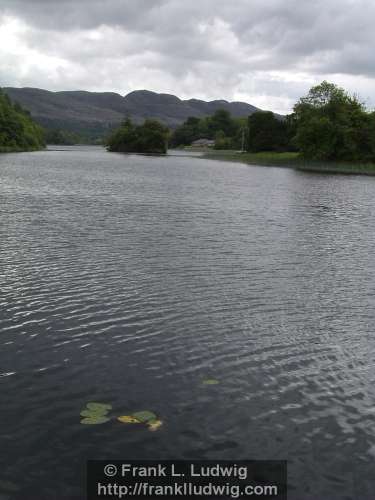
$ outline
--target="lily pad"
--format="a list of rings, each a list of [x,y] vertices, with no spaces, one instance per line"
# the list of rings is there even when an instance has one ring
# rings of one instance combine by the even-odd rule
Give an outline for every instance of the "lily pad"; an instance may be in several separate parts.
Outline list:
[[[211,378],[207,379],[204,379],[202,382],[202,384],[207,385],[218,385],[220,383],[217,379]]]
[[[117,420],[123,423],[133,424],[136,423],[143,423],[132,415],[125,415],[123,416],[117,417]]]
[[[83,417],[102,417],[107,415],[108,413],[108,411],[107,410],[99,411],[95,411],[84,409],[86,410],[81,411],[80,415]]]
[[[111,420],[110,419],[110,418],[98,415],[99,416],[92,415],[92,416],[85,418],[82,419],[80,423],[84,425],[97,425],[105,423]]]
[[[163,422],[162,421],[158,419],[154,419],[147,422],[147,427],[148,425],[149,430],[153,432],[158,430],[163,424]]]
[[[146,423],[153,420],[157,420],[157,417],[155,413],[145,410],[147,411],[142,411],[134,413],[131,415],[139,421],[143,423]]]
[[[94,402],[90,402],[86,404],[87,409],[94,412],[100,412],[104,414],[108,412],[108,411],[112,409],[112,405],[108,404]]]

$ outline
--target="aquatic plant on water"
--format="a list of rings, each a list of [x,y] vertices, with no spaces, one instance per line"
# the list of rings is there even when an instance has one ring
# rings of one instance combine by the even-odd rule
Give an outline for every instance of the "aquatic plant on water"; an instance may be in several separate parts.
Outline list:
[[[111,417],[108,417],[108,413],[113,407],[109,404],[92,402],[86,403],[86,408],[81,411],[80,415],[85,418],[81,419],[81,424],[86,425],[96,425],[105,423],[109,421]]]
[[[112,405],[104,403],[89,402],[84,409],[79,413],[82,418],[80,423],[84,425],[96,425],[103,424],[111,420],[111,417],[107,415],[111,409],[112,411]],[[150,431],[156,431],[161,427],[163,423],[154,412],[147,410],[142,410],[129,415],[125,415],[117,417],[118,421],[125,424],[145,424]]]
[[[163,424],[162,420],[160,420],[154,412],[146,410],[142,411],[136,412],[130,415],[124,415],[117,418],[121,423],[130,424],[146,424],[150,431],[155,431],[159,429]]]

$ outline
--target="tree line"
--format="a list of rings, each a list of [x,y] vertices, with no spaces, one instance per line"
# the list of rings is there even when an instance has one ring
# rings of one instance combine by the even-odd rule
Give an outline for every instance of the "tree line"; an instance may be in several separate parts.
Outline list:
[[[89,140],[84,136],[74,132],[62,129],[45,129],[45,140],[47,144],[60,145],[66,145],[87,144],[91,144],[94,142]]]
[[[270,111],[257,111],[250,115],[247,120],[232,118],[228,112],[219,109],[212,117],[201,118],[189,117],[183,125],[174,131],[171,138],[171,145],[175,147],[189,145],[197,139],[202,138],[215,139],[215,149],[240,149],[243,145],[242,138],[245,134],[245,149],[250,152],[274,151],[274,152],[297,151],[305,158],[312,160],[375,161],[375,112],[369,111],[356,95],[352,95],[334,84],[324,81],[319,85],[312,87],[309,92],[296,103],[291,114],[284,117],[277,116]]]
[[[116,129],[110,135],[106,142],[109,151],[152,153],[165,154],[168,146],[175,147],[191,145],[195,140],[203,138],[214,140],[214,148],[219,149],[245,149],[250,152],[272,151],[276,152],[297,151],[306,159],[323,161],[366,161],[375,162],[375,112],[367,110],[364,104],[358,97],[331,83],[324,81],[319,85],[312,87],[309,92],[296,103],[290,115],[282,117],[268,111],[256,111],[247,118],[233,118],[227,110],[218,110],[211,116],[201,118],[190,117],[179,127],[171,132],[167,127],[155,120],[150,119],[139,125],[127,119]],[[12,103],[8,96],[0,90],[0,151],[26,151],[42,149],[46,142],[72,144],[83,139],[76,134],[70,132],[55,130],[46,131],[32,120],[29,112],[25,110],[17,103]]]
[[[246,118],[233,118],[227,110],[219,109],[211,116],[200,118],[194,117],[190,117],[179,127],[171,134],[170,143],[171,147],[187,146],[196,140],[203,138],[215,141],[215,149],[237,149],[242,147],[242,135],[243,131],[246,126]]]
[[[32,120],[29,112],[25,110],[17,103],[12,103],[8,96],[0,88],[0,152],[27,151],[33,151],[45,148],[44,133],[43,129]]]

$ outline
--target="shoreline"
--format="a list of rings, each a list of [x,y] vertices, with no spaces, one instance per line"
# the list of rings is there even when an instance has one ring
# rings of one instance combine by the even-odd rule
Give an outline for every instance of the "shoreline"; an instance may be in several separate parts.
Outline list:
[[[43,151],[47,149],[46,147],[42,148],[35,148],[25,149],[19,148],[21,149],[16,148],[0,147],[0,154],[8,154],[19,153],[32,152]]]
[[[375,176],[375,163],[337,162],[316,162],[301,159],[298,153],[289,152],[283,153],[275,153],[271,152],[259,153],[243,153],[234,151],[222,150],[214,150],[190,148],[185,151],[194,151],[203,153],[200,158],[241,163],[251,165],[271,167],[288,168],[303,172],[320,173],[327,174],[360,175]]]

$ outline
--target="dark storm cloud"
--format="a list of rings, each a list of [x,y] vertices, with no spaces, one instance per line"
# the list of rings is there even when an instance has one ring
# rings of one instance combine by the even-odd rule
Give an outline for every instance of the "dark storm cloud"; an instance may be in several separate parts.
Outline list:
[[[56,88],[80,86],[93,89],[108,85],[117,90],[123,89],[130,90],[132,85],[149,87],[159,91],[174,89],[176,94],[225,97],[258,95],[279,106],[288,107],[297,94],[323,78],[331,78],[341,84],[354,85],[357,77],[359,87],[367,92],[375,70],[372,48],[375,37],[372,23],[375,13],[375,5],[369,0],[298,0],[238,0],[231,2],[220,0],[204,0],[189,2],[177,0],[0,0],[0,13],[5,24],[17,19],[23,23],[16,34],[20,47],[29,50],[35,59],[34,78],[23,68],[18,72],[20,84],[35,81],[39,71],[41,87],[46,74]],[[43,64],[43,60],[56,68],[54,76]],[[4,64],[0,64],[0,78],[4,80]],[[94,67],[100,75],[100,79],[93,75]]]
[[[57,30],[69,30],[79,28],[90,29],[102,24],[115,25],[119,23],[124,26],[138,25],[138,21],[142,21],[145,11],[148,14],[165,2],[162,0],[153,0],[152,3],[146,0],[129,1],[115,0],[3,0],[1,4],[1,11],[5,14],[15,15],[39,27]]]

